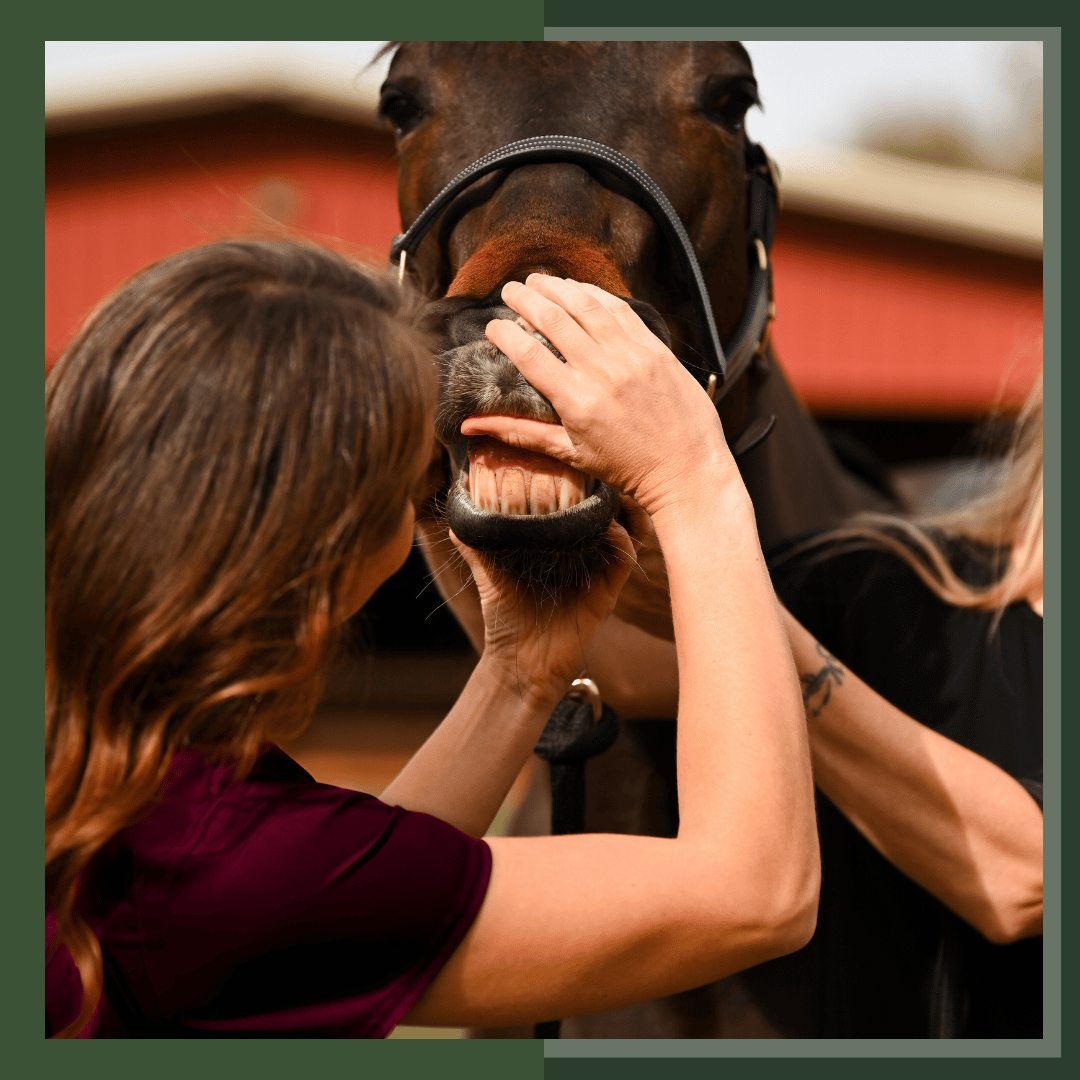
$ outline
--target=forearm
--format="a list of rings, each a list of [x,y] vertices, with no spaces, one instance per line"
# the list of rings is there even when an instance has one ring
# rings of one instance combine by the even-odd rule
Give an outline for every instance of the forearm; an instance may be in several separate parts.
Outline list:
[[[680,683],[678,743],[680,837],[717,845],[764,897],[817,896],[818,858],[810,763],[797,680],[772,587],[758,544],[752,505],[739,479],[723,471],[678,513],[654,513],[654,522],[668,564]]]
[[[435,815],[473,836],[483,836],[532,751],[562,690],[542,691],[519,685],[512,672],[506,671],[487,656],[482,656],[463,692],[445,719],[381,795],[384,802]]]
[[[1042,932],[1042,813],[1018,782],[985,758],[922,725],[889,703],[822,649],[809,632],[785,611],[785,622],[796,663],[804,685],[815,781],[858,830],[890,861],[992,941],[1002,943]]]

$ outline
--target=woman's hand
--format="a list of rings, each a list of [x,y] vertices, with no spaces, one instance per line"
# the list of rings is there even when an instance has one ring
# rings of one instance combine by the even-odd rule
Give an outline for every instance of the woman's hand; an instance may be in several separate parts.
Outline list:
[[[470,417],[462,426],[463,435],[491,434],[505,442],[555,456],[590,475],[601,478],[654,514],[686,494],[688,476],[707,472],[714,484],[716,476],[738,477],[714,407],[698,383],[625,302],[591,285],[535,274],[524,285],[513,281],[504,286],[501,298],[550,341],[566,360],[564,364],[528,332],[508,319],[488,323],[486,335],[551,402],[562,420],[562,426],[499,416]]]
[[[610,547],[609,556],[594,573],[588,585],[577,590],[563,590],[556,599],[523,590],[514,579],[490,565],[479,552],[461,543],[451,531],[450,536],[470,569],[480,597],[485,627],[484,656],[504,669],[523,694],[536,701],[556,701],[586,666],[588,648],[598,629],[611,612],[635,561],[634,545],[626,529],[612,521],[606,539]]]
[[[585,588],[547,599],[523,592],[512,579],[488,566],[481,554],[452,539],[472,573],[483,612],[482,656],[452,711],[380,797],[386,802],[436,815],[474,836],[484,836],[510,787],[530,755],[555,705],[585,665],[590,642],[612,609],[634,556],[633,545],[625,529],[613,522],[607,536],[612,555]],[[479,627],[470,636],[477,640]]]

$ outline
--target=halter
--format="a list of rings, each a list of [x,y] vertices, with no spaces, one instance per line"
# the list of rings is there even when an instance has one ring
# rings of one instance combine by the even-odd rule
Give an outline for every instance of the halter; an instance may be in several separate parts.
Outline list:
[[[466,187],[485,174],[528,164],[564,162],[602,167],[599,175],[591,169],[590,174],[604,184],[603,171],[615,174],[629,185],[632,199],[651,215],[673,248],[688,281],[708,350],[704,367],[689,367],[717,405],[755,357],[764,354],[769,323],[776,311],[772,301],[772,273],[769,258],[779,199],[776,167],[759,145],[746,142],[745,158],[748,172],[747,211],[747,246],[751,269],[749,297],[736,331],[725,347],[721,345],[703,275],[693,245],[674,207],[654,180],[632,160],[604,144],[572,136],[548,135],[515,141],[488,153],[459,173],[438,193],[404,233],[396,236],[391,248],[391,262],[399,265],[399,278],[404,276],[407,258],[413,256],[422,239],[452,201]]]

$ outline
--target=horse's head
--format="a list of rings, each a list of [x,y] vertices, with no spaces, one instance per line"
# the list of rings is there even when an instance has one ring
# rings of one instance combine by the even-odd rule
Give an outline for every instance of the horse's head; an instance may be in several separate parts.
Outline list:
[[[489,319],[516,317],[499,299],[502,286],[536,271],[593,283],[627,299],[686,364],[700,367],[706,347],[682,266],[651,215],[640,206],[624,179],[598,165],[546,161],[484,175],[457,196],[417,249],[408,266],[416,281],[436,299],[432,308],[447,335],[438,436],[449,451],[455,478],[449,498],[449,516],[462,539],[490,552],[525,579],[561,585],[587,569],[618,503],[616,494],[557,462],[483,439],[468,445],[460,433],[461,421],[473,414],[502,414],[557,422],[553,408],[483,336]],[[403,223],[412,222],[448,180],[481,156],[505,144],[538,135],[576,136],[608,145],[641,166],[666,193],[694,242],[721,339],[729,338],[742,314],[748,288],[746,180],[743,116],[758,94],[749,58],[738,43],[527,43],[517,44],[407,43],[398,49],[383,87],[380,110],[397,129],[400,155],[399,199]],[[739,414],[739,394],[725,408]]]

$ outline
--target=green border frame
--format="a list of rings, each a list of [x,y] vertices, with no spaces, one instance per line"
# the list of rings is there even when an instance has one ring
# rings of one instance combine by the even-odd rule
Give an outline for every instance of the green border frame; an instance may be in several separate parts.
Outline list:
[[[41,1049],[42,969],[36,939],[23,931],[39,919],[40,833],[24,826],[27,805],[38,805],[41,790],[37,772],[15,767],[4,789],[12,867],[4,900],[9,926],[8,961],[0,990],[6,1033],[4,1055],[15,1075],[117,1077],[144,1073],[165,1077],[256,1075],[277,1078],[335,1068],[369,1075],[536,1076],[541,1067],[553,1077],[655,1076],[662,1070],[675,1076],[715,1075],[718,1066],[733,1074],[752,1069],[754,1076],[791,1070],[783,1058],[759,1059],[755,1043],[721,1067],[701,1057],[674,1059],[679,1049],[705,1048],[698,1042],[665,1047],[661,1058],[646,1054],[646,1042],[630,1042],[635,1058],[548,1058],[542,1066],[537,1042],[414,1041],[325,1043],[245,1041],[210,1044],[88,1043],[84,1052]],[[4,425],[11,529],[5,530],[10,611],[4,627],[4,655],[10,659],[7,704],[9,751],[14,761],[41,760],[42,734],[27,718],[37,715],[43,678],[43,497],[42,426],[36,409],[43,301],[33,278],[44,266],[38,226],[18,211],[39,199],[41,130],[36,93],[39,57],[37,40],[19,17],[11,17],[5,43],[9,161],[26,164],[8,168],[3,179],[13,209],[7,229],[14,256],[3,267],[10,304],[7,412]],[[58,0],[49,5],[43,38],[317,38],[539,39],[545,24],[646,24],[659,10],[671,22],[700,27],[718,14],[715,3],[646,3],[642,0],[548,0],[509,4],[488,0],[453,6],[440,0],[413,0],[405,11],[334,0],[316,0],[300,9],[273,0],[241,11],[195,0],[179,8],[151,10],[130,0],[91,6]],[[1060,357],[1061,303],[1060,180],[1052,199],[1050,176],[1061,177],[1060,108],[1046,63],[1046,350]],[[1061,472],[1052,450],[1061,446],[1060,412],[1053,432],[1047,411],[1047,574],[1051,599],[1061,578]],[[1050,630],[1046,657],[1047,701],[1060,700],[1062,611],[1050,600],[1046,609]],[[804,1060],[798,1071],[850,1075],[862,1062]],[[960,14],[919,2],[902,11],[911,21]],[[793,24],[808,13],[805,6],[773,2],[768,14]],[[833,10],[813,9],[820,20],[853,23],[867,12],[851,4],[837,17]],[[909,1063],[879,1058],[871,1067],[882,1076],[908,1075]],[[980,1077],[1015,1068],[1010,1061],[979,1060]],[[915,34],[913,28],[866,28],[865,37]],[[775,26],[741,31],[745,37],[782,37]],[[957,1070],[959,1063],[926,1061],[924,1068]],[[796,36],[840,37],[812,26]],[[1060,802],[1060,785],[1048,794],[1049,815]],[[1060,836],[1047,831],[1048,846],[1059,850]],[[945,29],[925,28],[925,36],[950,36]],[[1060,31],[1055,85],[1060,95]],[[984,6],[978,14],[990,22],[996,13]],[[1047,365],[1047,401],[1055,399]],[[1002,25],[1017,14],[1002,7]],[[1067,390],[1058,367],[1056,388]],[[667,30],[672,38],[693,33]]]

